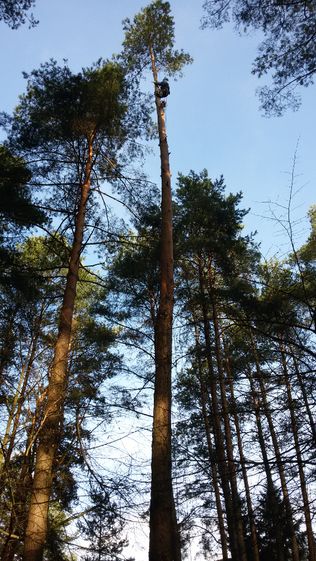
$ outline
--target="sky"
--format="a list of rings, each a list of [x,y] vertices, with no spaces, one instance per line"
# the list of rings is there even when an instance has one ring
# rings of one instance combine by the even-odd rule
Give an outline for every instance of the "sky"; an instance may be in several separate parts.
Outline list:
[[[245,220],[245,232],[257,231],[256,241],[260,242],[264,257],[283,257],[289,249],[289,241],[283,227],[274,219],[283,217],[288,203],[293,162],[296,153],[294,194],[292,206],[296,246],[300,245],[307,238],[309,226],[306,217],[309,206],[315,202],[316,169],[315,164],[314,132],[316,128],[315,87],[302,88],[302,107],[296,112],[288,112],[281,118],[266,118],[261,115],[256,90],[264,82],[251,75],[251,66],[261,36],[256,35],[240,36],[229,25],[222,30],[200,30],[203,0],[170,0],[175,21],[177,46],[190,53],[195,62],[185,69],[183,78],[171,82],[171,92],[167,107],[167,125],[174,188],[178,172],[186,174],[192,169],[197,173],[206,168],[213,180],[223,174],[229,192],[243,191],[243,207],[251,209]],[[25,87],[22,71],[30,71],[52,57],[61,63],[64,58],[75,72],[102,57],[107,58],[120,51],[123,34],[121,22],[124,17],[133,17],[145,4],[145,0],[89,0],[37,0],[33,12],[40,25],[30,30],[27,25],[15,31],[0,23],[0,60],[2,81],[0,110],[11,112]],[[153,181],[159,182],[160,169],[158,147],[154,144],[154,154],[145,162],[145,169]]]
[[[308,236],[308,221],[304,219],[311,204],[315,203],[316,166],[314,137],[316,128],[315,86],[302,90],[302,107],[296,112],[287,112],[282,118],[266,118],[261,115],[255,90],[264,83],[250,74],[260,35],[239,36],[229,25],[220,31],[200,30],[203,0],[170,0],[175,20],[177,46],[190,53],[195,62],[184,70],[183,78],[170,82],[171,94],[167,101],[167,126],[174,188],[178,172],[186,174],[192,169],[197,173],[206,168],[213,180],[223,174],[229,192],[243,191],[243,207],[251,209],[245,220],[245,232],[257,230],[256,240],[260,242],[264,257],[284,257],[289,250],[289,241],[284,230],[277,219],[285,215],[290,192],[291,174],[295,157],[293,199],[294,241],[298,248]],[[143,0],[37,0],[34,14],[40,24],[31,30],[26,26],[14,31],[0,22],[0,62],[2,81],[0,110],[11,113],[25,87],[22,71],[29,72],[52,57],[61,63],[64,58],[75,72],[101,58],[109,58],[120,51],[123,35],[121,22],[124,17],[132,17],[146,4]],[[156,141],[153,154],[144,164],[150,180],[159,182],[160,172],[158,145]],[[145,548],[137,553],[137,561],[146,560],[147,554]]]

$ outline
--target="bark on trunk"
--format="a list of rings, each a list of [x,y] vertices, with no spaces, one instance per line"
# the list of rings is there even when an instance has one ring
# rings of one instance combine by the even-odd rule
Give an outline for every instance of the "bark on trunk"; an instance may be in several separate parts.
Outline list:
[[[205,296],[205,280],[203,270],[203,260],[199,256],[198,261],[199,286],[203,321],[203,326],[207,364],[208,366],[210,391],[213,416],[213,422],[215,441],[216,456],[223,492],[226,512],[229,540],[231,555],[233,561],[238,561],[238,546],[235,529],[236,527],[229,477],[229,472],[226,458],[224,440],[220,417],[220,409],[217,391],[217,382],[213,368],[211,338],[210,327],[206,297]]]
[[[240,425],[237,410],[237,405],[235,397],[232,375],[230,364],[226,349],[225,348],[226,360],[226,370],[227,370],[231,399],[233,406],[233,415],[236,432],[238,448],[245,490],[247,508],[250,528],[252,549],[253,561],[260,561],[256,527],[255,522],[254,512],[252,504],[251,495],[245,459],[242,442]]]
[[[277,436],[275,430],[273,421],[268,402],[265,385],[261,374],[260,365],[256,348],[252,339],[254,356],[256,364],[256,372],[260,389],[264,413],[267,421],[274,450],[276,462],[280,479],[285,508],[286,508],[291,536],[291,543],[292,557],[293,561],[299,561],[299,549],[294,526],[292,510],[288,490],[283,462]]]
[[[296,374],[302,394],[304,403],[310,426],[314,445],[316,448],[316,425],[311,408],[309,402],[308,397],[303,379],[300,371],[299,366],[295,358],[296,357],[293,357],[293,361]]]
[[[214,461],[215,455],[211,434],[211,429],[207,404],[207,389],[203,379],[200,351],[200,343],[198,330],[195,327],[195,337],[198,360],[198,378],[200,389],[200,398],[204,425],[207,444],[208,456],[211,469],[212,483],[214,490],[217,514],[222,552],[222,561],[228,561],[228,552],[227,539],[225,529],[224,516],[221,499],[217,471],[217,467]],[[196,325],[196,320],[193,313],[194,321]]]
[[[242,518],[237,482],[236,469],[233,448],[233,442],[229,416],[226,388],[226,382],[222,362],[221,338],[216,304],[214,298],[212,286],[212,281],[209,273],[209,290],[211,301],[215,339],[215,351],[221,395],[221,400],[223,415],[227,457],[233,504],[235,520],[235,527],[236,541],[238,548],[238,561],[247,561],[247,556],[244,535],[245,535]]]
[[[263,460],[267,482],[267,493],[272,501],[272,511],[273,529],[278,557],[278,561],[285,561],[283,538],[282,530],[278,519],[277,502],[272,499],[276,498],[271,469],[267,453],[260,412],[260,406],[257,389],[256,389],[250,369],[247,375],[250,384],[252,401],[255,413],[259,444]]]
[[[83,237],[86,207],[90,189],[90,181],[92,165],[94,137],[92,133],[88,140],[88,152],[85,173],[85,180],[81,187],[80,199],[76,216],[74,240],[71,251],[66,284],[59,322],[59,329],[49,383],[47,398],[41,429],[39,435],[39,442],[37,451],[32,492],[30,503],[25,537],[23,559],[25,561],[42,561],[43,551],[47,533],[48,511],[53,479],[53,465],[61,434],[63,419],[63,409],[67,386],[67,373],[69,346],[71,339],[72,323],[76,294]]]
[[[281,359],[287,394],[288,406],[290,412],[291,426],[293,436],[300,482],[303,501],[308,547],[309,552],[308,557],[308,561],[316,561],[315,542],[313,532],[309,498],[308,496],[306,480],[304,470],[298,431],[298,426],[296,418],[289,375],[285,352],[283,346],[280,346]]]
[[[155,327],[155,381],[152,444],[150,521],[149,561],[181,561],[181,552],[174,500],[172,480],[171,431],[171,390],[172,344],[173,294],[174,290],[173,267],[173,232],[171,178],[164,109],[160,100],[155,96],[157,113],[161,164],[162,197],[161,206],[160,266],[160,290],[159,305]],[[150,52],[154,82],[158,81],[156,65],[152,48]]]

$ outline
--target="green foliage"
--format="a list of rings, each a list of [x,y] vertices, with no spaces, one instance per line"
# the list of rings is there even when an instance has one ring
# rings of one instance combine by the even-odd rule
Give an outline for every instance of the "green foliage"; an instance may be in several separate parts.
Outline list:
[[[162,70],[167,74],[171,76],[181,73],[183,66],[192,62],[191,57],[182,50],[179,51],[174,49],[175,36],[174,29],[174,21],[170,11],[170,4],[161,0],[156,0],[139,12],[134,18],[132,22],[127,18],[123,22],[123,28],[125,32],[125,39],[123,43],[123,52],[121,57],[130,72],[134,72],[137,77],[147,69],[151,69],[151,61],[150,52],[152,49],[154,56],[158,71]]]
[[[94,508],[84,518],[84,522],[80,522],[79,526],[85,538],[90,541],[90,553],[83,557],[83,561],[119,561],[122,559],[121,554],[123,549],[127,544],[127,540],[122,536],[123,524],[119,514],[119,510],[116,504],[112,501],[107,493],[92,489],[91,498]],[[125,561],[135,561],[130,558]]]
[[[242,198],[241,193],[225,195],[225,185],[223,177],[213,182],[208,176],[207,170],[203,170],[199,175],[192,171],[187,177],[179,173],[175,210],[175,233],[176,251],[188,257],[195,255],[208,255],[213,262],[215,269],[219,267],[223,273],[231,273],[235,267],[240,268],[242,260],[244,269],[249,268],[259,256],[252,244],[252,237],[241,235],[243,227],[242,220],[248,211],[237,208]]]
[[[280,556],[282,553],[284,561],[291,561],[292,557],[291,546],[291,532],[290,530],[291,520],[288,515],[280,493],[275,487],[271,488],[267,488],[261,493],[256,508],[256,526],[257,530],[260,561],[280,561]],[[306,559],[306,545],[304,533],[299,529],[300,521],[295,524],[295,531],[300,551],[300,559]],[[252,550],[250,541],[250,537],[248,534],[246,542],[248,546],[247,551],[249,561],[253,560]]]
[[[58,142],[64,142],[80,138],[87,138],[100,131],[120,144],[120,138],[125,137],[122,122],[127,109],[125,97],[126,91],[123,70],[117,63],[100,61],[91,68],[84,69],[77,74],[73,74],[67,64],[59,66],[55,60],[51,60],[25,76],[27,80],[27,92],[20,97],[20,103],[16,110],[12,131],[20,146],[31,148]]]
[[[20,270],[21,263],[18,262],[18,253],[15,246],[16,238],[20,236],[22,231],[32,227],[40,225],[46,222],[45,214],[34,205],[31,197],[31,193],[28,183],[31,178],[31,174],[24,161],[20,158],[14,155],[6,146],[0,145],[0,264],[0,283],[7,286],[13,285],[21,290],[27,283],[26,273]]]
[[[231,19],[240,31],[258,30],[264,33],[264,39],[259,46],[259,53],[254,62],[252,72],[260,77],[268,73],[272,73],[273,85],[269,87],[264,87],[259,90],[263,109],[267,115],[280,115],[288,106],[297,109],[300,103],[300,97],[296,90],[300,86],[310,86],[313,82],[316,69],[316,53],[314,37],[316,18],[315,3],[302,0],[295,2],[283,2],[271,0],[256,1],[240,0],[229,2],[222,0],[205,0],[204,7],[206,14],[203,20],[203,25],[218,28]]]
[[[30,26],[35,26],[38,22],[34,19],[32,14],[28,17],[28,12],[31,7],[35,5],[35,0],[0,0],[0,20],[4,21],[8,25],[13,29],[16,29],[27,21],[29,22]]]
[[[57,502],[52,502],[49,510],[47,539],[44,554],[43,561],[76,561],[78,556],[66,550],[66,545],[69,538],[67,534],[67,516],[60,506]]]
[[[308,214],[310,221],[311,231],[306,243],[301,247],[298,253],[299,257],[305,264],[309,264],[315,267],[316,261],[316,205],[312,205],[312,206],[309,210]]]
[[[43,213],[32,203],[30,189],[28,185],[32,175],[21,158],[14,156],[6,146],[0,145],[0,232],[8,228],[8,223],[18,227],[28,227],[40,224],[44,221],[45,217]],[[3,224],[6,220],[6,226]]]

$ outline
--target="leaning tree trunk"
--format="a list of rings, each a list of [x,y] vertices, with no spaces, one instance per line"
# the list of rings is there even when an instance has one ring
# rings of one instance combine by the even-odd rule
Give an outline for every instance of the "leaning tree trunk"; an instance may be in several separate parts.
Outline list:
[[[26,393],[37,350],[37,346],[40,333],[44,305],[42,305],[35,333],[32,339],[28,355],[26,362],[22,366],[21,374],[16,393],[14,397],[3,441],[3,446],[5,461],[0,472],[0,482],[4,485],[4,489],[11,487],[10,480],[10,466],[11,458],[16,442],[16,436],[20,425],[23,406],[26,399]],[[24,533],[23,522],[25,518],[26,499],[30,485],[28,473],[29,454],[25,453],[19,475],[14,485],[11,489],[12,505],[11,503],[10,520],[8,530],[8,536],[3,545],[1,552],[1,561],[13,561],[16,550]],[[27,438],[26,451],[28,450],[32,436],[32,427]],[[10,535],[18,535],[21,539],[10,538]],[[36,399],[40,402],[40,396]],[[28,482],[27,486],[25,483],[26,479]]]
[[[32,485],[33,457],[34,457],[33,450],[38,420],[42,418],[42,405],[44,393],[41,393],[37,396],[35,409],[29,428],[28,426],[26,443],[19,474],[16,479],[14,487],[12,490],[12,503],[9,522],[7,530],[8,534],[7,538],[4,543],[1,552],[1,561],[15,561],[17,552],[21,546],[25,532],[27,506],[31,491]]]
[[[150,523],[149,561],[181,561],[181,552],[176,517],[172,481],[171,426],[171,390],[172,344],[173,295],[174,291],[173,266],[173,236],[171,178],[164,108],[160,100],[156,95],[155,99],[157,112],[161,166],[162,195],[161,210],[160,261],[160,296],[159,305],[155,327],[155,383],[152,442],[151,484]],[[158,77],[153,49],[150,50],[153,77],[155,82],[159,81]]]
[[[59,322],[59,328],[48,387],[47,400],[44,410],[44,414],[39,436],[39,442],[37,450],[33,484],[25,537],[23,561],[41,561],[43,557],[43,551],[47,533],[48,511],[53,481],[53,466],[60,439],[63,421],[63,410],[67,387],[67,378],[69,347],[71,339],[72,324],[82,247],[86,209],[90,188],[93,153],[93,145],[94,135],[91,134],[88,140],[88,152],[85,173],[85,180],[81,187],[81,193],[75,223],[74,239],[71,251],[66,284]]]

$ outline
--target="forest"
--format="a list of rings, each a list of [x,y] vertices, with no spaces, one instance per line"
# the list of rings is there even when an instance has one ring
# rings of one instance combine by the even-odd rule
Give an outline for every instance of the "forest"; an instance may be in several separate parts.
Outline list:
[[[263,255],[257,233],[245,228],[251,211],[244,202],[244,194],[227,183],[224,171],[216,177],[207,160],[203,169],[182,171],[173,167],[173,135],[168,136],[174,86],[196,62],[177,42],[177,26],[172,2],[153,0],[122,22],[123,38],[120,51],[75,70],[66,58],[49,58],[24,74],[24,87],[12,111],[1,111],[0,187],[0,560],[10,561],[316,561],[316,447],[315,399],[316,317],[316,203],[309,206],[305,238],[297,236],[292,209],[297,192],[296,169],[300,149],[296,146],[288,176],[289,194],[283,221],[272,209],[271,219],[287,234],[287,250],[277,257]],[[316,63],[315,40],[316,2],[293,0],[206,0],[200,3],[201,33],[223,33],[231,23],[240,34],[261,30],[251,72],[257,77],[269,76],[271,80],[257,90],[258,110],[272,119],[300,109],[302,88],[312,89]],[[14,34],[24,27],[29,35],[42,26],[35,7],[43,0],[0,0],[0,25]],[[159,166],[151,176],[143,165],[154,151]],[[199,135],[184,142],[199,145]]]

